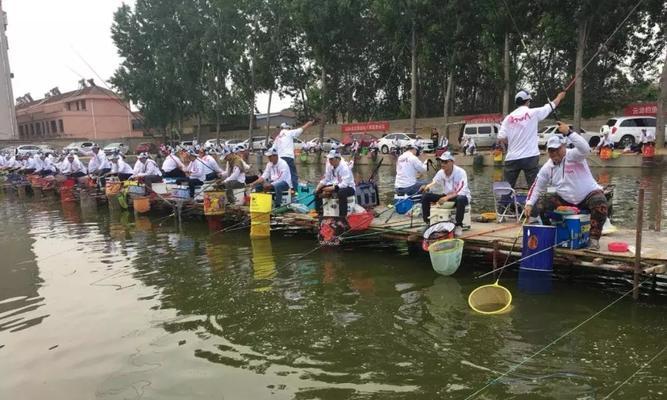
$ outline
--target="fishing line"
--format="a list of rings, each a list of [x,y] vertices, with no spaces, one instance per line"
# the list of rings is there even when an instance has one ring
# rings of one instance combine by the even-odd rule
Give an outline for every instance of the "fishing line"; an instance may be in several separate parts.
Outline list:
[[[515,365],[499,376],[493,379],[484,386],[465,398],[467,400],[475,397],[489,387],[497,382],[502,378],[505,377],[516,370],[535,357],[539,355],[590,321],[614,305],[634,291],[634,287],[626,292],[609,304],[580,323],[557,338],[519,363]],[[646,282],[652,279],[648,277],[637,286],[639,288]]]
[[[480,279],[500,270],[504,270],[504,269],[517,264],[527,259],[545,252],[553,249],[554,248],[567,243],[571,240],[568,239],[553,245],[534,253],[530,254],[502,267],[493,270],[478,276],[474,279]]]
[[[667,349],[667,344],[662,350],[645,363],[631,375],[613,390],[603,398],[603,400],[608,399],[623,386],[627,383],[642,370],[663,354]]]
[[[606,40],[603,44],[598,47],[598,49],[580,71],[580,72],[575,74],[574,78],[572,80],[564,90],[567,92],[575,82],[577,78],[588,66],[599,53],[605,48],[607,44],[611,39],[625,23],[635,11],[643,2],[645,0],[640,0],[632,9],[625,18],[616,28]]]

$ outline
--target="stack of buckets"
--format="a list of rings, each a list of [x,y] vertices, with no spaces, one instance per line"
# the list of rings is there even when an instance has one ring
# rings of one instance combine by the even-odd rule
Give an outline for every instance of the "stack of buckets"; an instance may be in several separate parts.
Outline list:
[[[533,293],[538,294],[547,293],[551,292],[553,263],[557,234],[557,229],[555,226],[533,225],[524,225],[523,229],[522,258],[520,264],[518,285],[520,290],[527,293]]]
[[[251,193],[250,206],[251,225],[250,236],[254,238],[269,237],[270,235],[270,217],[272,202],[272,195],[264,193]]]

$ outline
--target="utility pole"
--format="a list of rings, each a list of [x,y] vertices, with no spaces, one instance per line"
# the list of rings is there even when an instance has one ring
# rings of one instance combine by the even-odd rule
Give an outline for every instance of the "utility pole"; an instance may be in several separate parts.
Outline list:
[[[411,121],[411,132],[416,134],[416,124],[417,102],[417,62],[416,39],[416,22],[413,17],[412,24],[411,53]]]

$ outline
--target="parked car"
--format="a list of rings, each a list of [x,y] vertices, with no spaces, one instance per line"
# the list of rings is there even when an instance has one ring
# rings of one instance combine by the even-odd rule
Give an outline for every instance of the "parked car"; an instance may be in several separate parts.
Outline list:
[[[16,154],[23,155],[27,155],[31,156],[36,154],[41,151],[41,148],[37,145],[19,145],[16,149]]]
[[[333,149],[333,148],[337,148],[341,146],[341,142],[339,140],[331,138],[324,138],[322,146],[322,151],[327,152]],[[315,138],[308,141],[311,152],[315,152],[318,150],[320,143],[319,138]]]
[[[41,152],[47,155],[52,154],[54,154],[55,156],[56,152],[55,149],[48,145],[38,145],[38,147],[40,147]]]
[[[247,139],[243,140],[244,139],[231,139],[224,142],[224,145],[232,149],[235,147],[239,146],[243,146],[244,149],[247,149]]]
[[[468,123],[464,125],[463,133],[473,139],[477,148],[484,147],[492,147],[496,142],[498,133],[500,129],[500,124],[494,123]]]
[[[610,138],[617,147],[625,148],[626,147],[640,142],[642,130],[646,128],[646,131],[655,133],[656,125],[656,118],[651,116],[633,116],[631,117],[617,117],[609,119],[606,124],[610,130]],[[599,129],[601,134],[605,126],[604,125]]]
[[[135,147],[135,154],[139,154],[143,152],[145,152],[149,154],[157,154],[159,150],[156,144],[151,142],[144,142],[146,143],[141,143]]]
[[[218,139],[209,139],[204,143],[204,147],[207,149],[210,149],[219,145],[219,146],[223,146],[225,145],[225,141],[221,139],[221,140],[218,141]]]
[[[74,142],[66,146],[63,150],[67,152],[73,151],[80,155],[90,155],[92,152],[92,147],[96,144],[93,142]]]
[[[538,133],[538,147],[545,148],[548,140],[553,134],[557,133],[557,125],[550,125],[545,127],[542,131]],[[591,147],[596,147],[600,140],[599,135],[589,132],[582,128],[579,128],[579,134],[588,142]],[[570,129],[574,129],[572,125],[570,125]]]
[[[373,141],[377,141],[378,139],[377,137],[371,134],[363,133],[350,133],[344,138],[343,142],[346,146],[350,144],[356,139],[359,143],[361,147],[368,147]]]
[[[435,151],[433,141],[430,139],[424,139],[417,135],[412,133],[391,133],[382,137],[378,142],[378,146],[381,152],[385,154],[396,150],[396,145],[397,143],[399,148],[403,148],[409,144],[416,145],[418,140],[421,140],[421,146],[424,152],[431,152]]]
[[[107,156],[111,155],[115,153],[126,154],[128,150],[128,147],[123,143],[118,142],[114,142],[114,143],[107,144],[102,150]]]
[[[8,154],[12,155],[12,156],[16,154],[16,147],[12,147],[10,146],[11,147],[6,147],[1,149],[0,151],[0,155],[4,154]]]
[[[182,142],[178,143],[178,146],[184,149],[189,150],[193,148],[194,146],[194,141],[180,141]]]

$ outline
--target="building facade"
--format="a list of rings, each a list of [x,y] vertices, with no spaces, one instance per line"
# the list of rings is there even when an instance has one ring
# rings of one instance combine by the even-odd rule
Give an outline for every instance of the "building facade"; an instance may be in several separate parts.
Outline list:
[[[97,86],[90,80],[88,86],[83,81],[81,89],[61,94],[56,87],[45,98],[38,100],[32,100],[29,95],[17,99],[16,114],[18,125],[19,140],[34,140],[60,138],[83,138],[93,140],[118,139],[143,136],[143,129],[140,117],[131,111],[129,104],[125,102],[112,91]]]
[[[7,16],[2,7],[2,0],[0,0],[0,140],[17,139],[17,129],[11,78],[12,74],[9,66],[8,53],[9,48],[6,34],[7,20]]]

